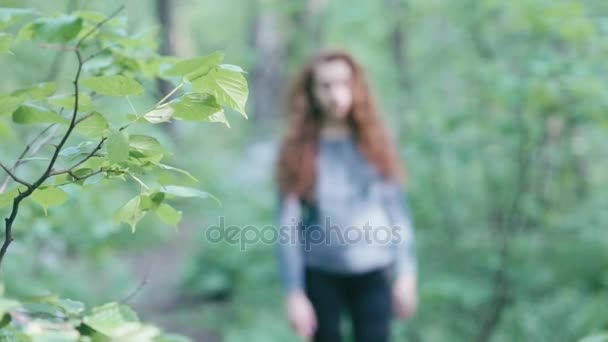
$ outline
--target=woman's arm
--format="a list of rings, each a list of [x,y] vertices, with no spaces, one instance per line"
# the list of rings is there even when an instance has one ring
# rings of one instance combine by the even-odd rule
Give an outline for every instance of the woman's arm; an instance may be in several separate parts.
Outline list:
[[[276,246],[276,251],[279,262],[279,269],[283,288],[287,294],[296,291],[303,291],[304,286],[303,273],[302,239],[300,225],[302,218],[302,212],[301,205],[296,195],[287,195],[279,193],[276,223],[279,236]]]
[[[396,277],[411,276],[415,277],[417,273],[417,263],[415,243],[415,235],[412,217],[406,193],[398,183],[393,181],[387,181],[385,190],[384,203],[391,226],[393,236],[396,267]]]
[[[317,325],[316,316],[313,307],[305,293],[304,284],[304,265],[302,253],[301,223],[302,219],[302,212],[301,205],[297,197],[293,195],[287,196],[279,194],[277,217],[279,239],[276,245],[276,251],[278,257],[282,284],[286,295],[286,307],[288,318],[292,327],[293,327],[298,335],[304,338],[310,338],[313,334]]]
[[[393,231],[395,257],[396,261],[396,277],[393,287],[393,305],[396,315],[402,319],[407,319],[412,317],[417,309],[417,262],[415,248],[415,235],[411,217],[411,213],[406,196],[405,192],[397,182],[387,182],[387,185],[384,198],[384,203]]]

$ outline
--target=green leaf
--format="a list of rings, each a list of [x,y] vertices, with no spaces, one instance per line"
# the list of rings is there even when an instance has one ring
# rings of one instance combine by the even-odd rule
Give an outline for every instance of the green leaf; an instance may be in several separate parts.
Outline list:
[[[82,80],[82,84],[92,90],[104,95],[111,96],[121,96],[138,95],[144,92],[143,86],[135,80],[122,75],[113,75],[109,76],[103,76],[87,78]]]
[[[44,99],[55,93],[57,89],[57,82],[44,82],[25,88],[14,91],[11,95],[13,96],[26,95],[33,99],[38,100]]]
[[[128,159],[129,153],[129,146],[128,137],[123,131],[117,131],[119,132],[114,132],[108,137],[106,147],[110,163],[114,164],[122,162]]]
[[[207,120],[209,116],[218,112],[222,111],[222,107],[217,102],[214,96],[208,94],[196,93],[191,93],[183,96],[179,99],[169,105],[175,110],[173,117],[190,121],[200,121]]]
[[[164,151],[160,143],[156,138],[144,135],[131,135],[129,138],[129,147],[147,156],[153,156],[162,155]]]
[[[69,157],[73,157],[82,153],[83,153],[82,146],[72,146],[70,147],[64,148],[59,152],[59,156]]]
[[[220,67],[212,70],[207,74],[192,82],[193,88],[197,91],[214,95],[220,105],[234,109],[247,118],[245,107],[249,93],[247,81],[241,73],[236,71]]]
[[[115,212],[114,217],[114,222],[123,222],[128,224],[131,228],[132,232],[135,232],[136,226],[139,221],[144,217],[146,213],[141,207],[141,196],[138,195],[130,200],[124,205]]]
[[[118,337],[124,333],[124,329],[133,324],[140,323],[136,313],[127,306],[113,302],[101,306],[93,308],[91,313],[83,318],[83,323],[84,323],[95,330],[109,337]]]
[[[5,138],[13,138],[14,136],[13,132],[9,127],[6,122],[0,122],[0,137]]]
[[[160,189],[167,194],[172,195],[177,197],[192,198],[197,197],[203,199],[211,198],[216,201],[218,205],[222,205],[218,198],[211,194],[194,188],[189,187],[172,185],[167,185],[169,186],[164,186]]]
[[[69,198],[68,194],[60,188],[52,187],[40,187],[33,192],[31,196],[34,201],[43,207],[46,216],[48,208],[58,206],[64,204]]]
[[[68,299],[58,299],[54,304],[62,310],[64,314],[70,317],[74,317],[84,312],[85,308],[85,304],[81,302]]]
[[[165,194],[164,193],[159,191],[156,191],[149,195],[141,195],[140,209],[144,210],[144,211],[152,209],[156,210],[155,209],[163,202],[165,198]]]
[[[220,52],[215,52],[205,56],[189,59],[177,63],[163,74],[169,76],[182,76],[191,81],[209,72],[213,68],[220,64],[224,57],[224,54]]]
[[[0,29],[3,29],[13,24],[17,21],[23,17],[34,13],[34,9],[16,8],[0,8]]]
[[[230,128],[230,125],[227,119],[226,119],[224,111],[222,111],[217,113],[216,113],[209,116],[206,121],[211,122],[223,123],[224,124],[229,128]]]
[[[60,108],[65,108],[69,110],[73,110],[75,103],[75,95],[59,95],[48,98],[49,103],[56,106]],[[87,94],[79,94],[78,110],[84,112],[89,111],[93,109],[93,105],[91,97]]]
[[[182,212],[178,211],[166,203],[161,203],[155,210],[156,214],[162,221],[171,226],[177,226],[180,221],[182,217]]]
[[[220,64],[220,67],[224,69],[229,70],[235,71],[241,73],[245,73],[247,72],[240,67],[240,66],[229,64]]]
[[[13,203],[13,199],[19,195],[18,188],[15,188],[0,194],[0,209],[3,208],[11,206]],[[24,186],[23,189],[25,188]]]
[[[32,34],[32,38],[50,42],[64,43],[71,40],[77,36],[82,28],[83,21],[79,17],[72,15],[65,15],[55,18],[41,18],[34,21],[29,29]]]
[[[25,97],[21,96],[1,96],[0,99],[0,116],[13,114],[14,111],[25,101]]]
[[[104,136],[108,129],[109,129],[109,125],[107,121],[104,116],[97,112],[95,112],[90,116],[76,125],[76,131],[82,135],[89,138],[98,138]]]
[[[13,39],[13,36],[9,34],[5,33],[0,33],[0,54],[6,53],[10,53]]]
[[[173,115],[174,109],[169,106],[169,103],[164,105],[160,106],[147,113],[143,116],[145,120],[149,122],[154,124],[158,123],[169,122]]]
[[[160,163],[156,163],[155,165],[162,169],[172,171],[183,174],[184,175],[192,180],[196,182],[198,182],[198,178],[197,180],[192,174],[185,170],[174,167],[164,164]]]
[[[33,124],[50,123],[69,124],[70,122],[67,118],[63,117],[56,113],[48,110],[46,108],[30,105],[22,105],[14,112],[12,117],[14,122],[20,124]]]

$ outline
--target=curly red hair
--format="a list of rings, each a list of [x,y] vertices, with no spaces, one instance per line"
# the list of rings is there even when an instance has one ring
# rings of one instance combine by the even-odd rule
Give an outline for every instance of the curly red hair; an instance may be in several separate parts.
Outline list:
[[[277,164],[276,177],[280,192],[285,194],[294,193],[307,203],[312,204],[314,200],[314,191],[317,149],[322,117],[312,93],[312,86],[314,79],[314,70],[318,64],[335,60],[344,60],[352,69],[352,84],[353,100],[352,109],[346,118],[360,150],[367,160],[373,164],[384,177],[392,178],[401,183],[405,180],[405,171],[400,162],[395,146],[389,137],[378,110],[366,76],[362,68],[349,53],[337,50],[329,50],[320,53],[312,58],[304,66],[296,78],[289,95],[288,102],[288,109],[290,116],[287,132],[281,145]]]

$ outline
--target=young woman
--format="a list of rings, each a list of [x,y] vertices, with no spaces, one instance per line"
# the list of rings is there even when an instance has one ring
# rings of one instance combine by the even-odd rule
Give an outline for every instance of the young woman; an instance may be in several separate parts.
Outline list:
[[[314,57],[302,70],[294,85],[289,99],[290,123],[278,157],[277,178],[279,193],[277,215],[280,237],[277,249],[288,317],[297,334],[315,341],[339,342],[342,338],[341,315],[349,312],[356,341],[380,342],[389,340],[392,313],[403,319],[410,317],[416,309],[416,262],[414,248],[414,235],[403,187],[404,173],[393,145],[381,120],[362,68],[349,54],[339,51],[326,51]]]

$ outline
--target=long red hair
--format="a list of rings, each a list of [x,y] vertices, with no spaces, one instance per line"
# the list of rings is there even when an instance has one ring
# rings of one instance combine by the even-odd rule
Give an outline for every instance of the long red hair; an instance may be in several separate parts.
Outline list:
[[[345,52],[336,50],[329,50],[320,53],[309,60],[295,79],[288,98],[288,106],[289,122],[287,131],[280,148],[276,172],[276,178],[280,191],[285,194],[295,193],[301,199],[310,204],[314,202],[314,186],[316,178],[316,158],[322,115],[316,103],[312,90],[315,68],[318,64],[335,60],[344,60],[352,69],[352,82],[353,102],[351,112],[347,115],[347,120],[359,149],[366,158],[370,162],[377,168],[384,177],[392,178],[401,183],[405,180],[405,171],[399,160],[395,146],[389,137],[378,110],[369,86],[367,78],[362,68],[351,55]]]

